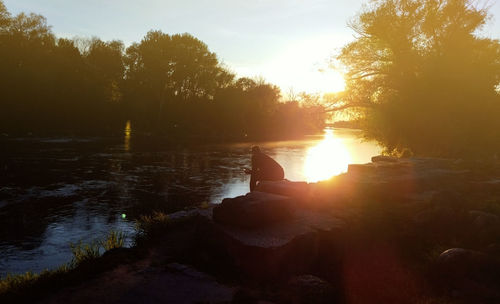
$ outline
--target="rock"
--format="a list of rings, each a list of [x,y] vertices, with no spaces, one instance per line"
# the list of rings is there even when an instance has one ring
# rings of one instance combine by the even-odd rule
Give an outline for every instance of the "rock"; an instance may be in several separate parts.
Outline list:
[[[482,228],[491,227],[495,225],[498,225],[499,221],[499,217],[496,215],[482,211],[472,210],[468,212],[469,216],[473,219],[473,223],[475,227],[480,229]]]
[[[457,192],[456,191],[444,190],[445,191],[440,191],[434,194],[431,200],[431,204],[436,207],[439,206],[448,207],[452,208],[456,210],[461,209],[463,209],[465,205],[465,201],[463,197]]]
[[[399,160],[398,158],[389,156],[379,155],[377,156],[373,156],[371,159],[371,161],[375,163],[376,162],[398,162]]]
[[[298,209],[292,218],[277,225],[263,225],[250,229],[224,225],[218,225],[213,235],[202,236],[206,240],[222,241],[218,248],[223,248],[227,251],[218,256],[227,256],[229,261],[247,277],[260,281],[273,281],[285,279],[292,275],[312,272],[316,266],[323,262],[327,265],[335,264],[340,255],[339,243],[342,239],[342,232],[346,224],[330,213],[308,209]],[[208,233],[208,228],[203,232]]]
[[[187,221],[196,217],[201,216],[199,217],[211,218],[212,216],[213,208],[217,206],[214,204],[208,204],[206,207],[202,208],[196,208],[188,210],[183,210],[168,214],[168,219],[174,222],[180,222]]]
[[[334,289],[329,283],[315,276],[311,275],[299,275],[291,278],[288,283],[289,292],[291,297],[291,303],[334,303],[336,302]]]
[[[440,268],[447,269],[452,272],[457,273],[463,274],[469,270],[478,269],[482,266],[483,268],[488,261],[488,256],[478,251],[471,250],[460,248],[451,248],[441,253],[438,259],[438,265]]]
[[[489,255],[477,251],[460,248],[452,248],[442,252],[437,261],[437,268],[440,278],[440,283],[452,290],[460,290],[460,296],[477,299],[495,299],[500,300],[500,292],[497,287],[500,282],[500,265],[498,261]]]
[[[365,174],[370,174],[374,173],[376,168],[373,164],[369,163],[370,164],[349,164],[348,167],[348,174],[352,175]]]
[[[227,198],[223,200],[221,204],[213,209],[213,218],[215,222],[228,225],[249,228],[271,225],[291,218],[293,214],[292,211],[294,203],[294,199],[284,196],[262,192],[254,191],[243,196],[239,196],[235,198]]]
[[[470,244],[476,244],[476,246],[484,247],[492,243],[497,242],[500,238],[500,220],[497,215],[486,212],[476,210],[472,210],[467,213],[469,226],[468,224]]]
[[[291,197],[299,201],[305,200],[309,198],[309,185],[305,182],[294,182],[286,180],[281,181],[265,181],[259,182],[256,188],[257,191],[275,194]]]

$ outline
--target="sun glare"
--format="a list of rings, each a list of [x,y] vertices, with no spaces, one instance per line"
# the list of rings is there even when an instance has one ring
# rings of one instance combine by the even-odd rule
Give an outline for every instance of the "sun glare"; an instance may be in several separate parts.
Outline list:
[[[312,94],[319,93],[319,94],[334,93],[344,91],[345,87],[345,81],[342,72],[331,68],[327,59],[332,57],[332,50],[338,47],[335,40],[331,40],[329,36],[321,35],[291,42],[283,47],[272,60],[253,69],[238,69],[242,75],[261,75],[267,80],[280,86],[283,92],[292,89],[295,93],[304,92]]]
[[[348,165],[351,161],[351,158],[347,148],[341,140],[335,137],[332,130],[327,130],[324,139],[318,144],[308,150],[304,166],[304,174],[308,182],[315,182],[328,179],[336,175],[347,172]]]
[[[322,93],[333,93],[340,92],[345,90],[345,81],[343,76],[340,72],[333,70],[327,70],[318,75],[317,84],[318,91]]]

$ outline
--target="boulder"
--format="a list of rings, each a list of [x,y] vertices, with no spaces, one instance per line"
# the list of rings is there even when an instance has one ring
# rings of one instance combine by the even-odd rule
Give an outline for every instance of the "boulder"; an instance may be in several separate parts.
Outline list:
[[[473,223],[476,228],[485,228],[494,226],[499,224],[499,219],[497,215],[481,211],[476,210],[472,210],[468,212],[469,216],[473,219]]]
[[[234,198],[227,198],[223,200],[221,204],[213,209],[213,220],[217,223],[240,227],[251,228],[272,225],[291,218],[293,214],[294,199],[285,196],[256,191],[253,191],[243,196],[239,196]]]
[[[500,293],[497,289],[500,283],[500,265],[498,261],[492,257],[481,252],[477,251],[460,248],[452,248],[442,252],[437,261],[437,269],[440,279],[440,283],[446,287],[458,296],[476,299],[500,300]]]
[[[286,279],[293,275],[318,271],[318,265],[323,265],[320,270],[325,270],[325,265],[336,265],[341,252],[340,245],[345,225],[343,221],[328,212],[298,208],[294,213],[293,217],[276,225],[262,225],[251,229],[226,225],[215,225],[215,230],[211,237],[208,233],[208,229],[203,230],[206,236],[202,237],[207,240],[211,239],[221,243],[217,246],[224,249],[225,253],[218,255],[232,264],[247,277],[260,281],[269,281],[274,282]],[[329,275],[336,272],[328,270]]]
[[[305,182],[296,182],[285,180],[280,181],[262,181],[257,184],[256,190],[262,192],[276,194],[291,197],[299,201],[302,201],[308,199],[310,190],[309,185]]]

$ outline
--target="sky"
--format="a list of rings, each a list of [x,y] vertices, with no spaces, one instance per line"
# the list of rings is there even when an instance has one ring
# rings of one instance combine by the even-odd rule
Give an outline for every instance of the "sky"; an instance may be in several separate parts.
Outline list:
[[[343,83],[341,74],[329,68],[329,59],[339,51],[341,47],[354,39],[352,30],[348,28],[347,24],[368,0],[139,0],[3,0],[9,11],[13,14],[24,12],[34,12],[45,16],[57,36],[66,38],[95,36],[105,40],[121,39],[127,46],[134,42],[139,42],[149,30],[160,30],[168,34],[189,33],[206,43],[211,51],[215,52],[224,65],[239,76],[262,77],[266,80],[281,87],[283,94],[303,92],[318,93],[341,90]],[[481,35],[493,38],[500,39],[500,0],[486,0],[493,18],[489,21]]]

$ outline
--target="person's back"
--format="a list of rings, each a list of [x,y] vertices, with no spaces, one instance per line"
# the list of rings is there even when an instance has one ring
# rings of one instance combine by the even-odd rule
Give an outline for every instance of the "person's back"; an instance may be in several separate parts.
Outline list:
[[[253,191],[258,181],[276,181],[284,179],[284,171],[282,167],[273,159],[267,155],[261,152],[259,146],[254,146],[252,149],[252,170],[247,171],[247,173],[251,174],[250,185],[250,191]]]
[[[258,173],[259,180],[280,180],[284,178],[284,171],[282,167],[273,159],[267,155],[261,152],[252,154],[252,170],[256,170]]]

